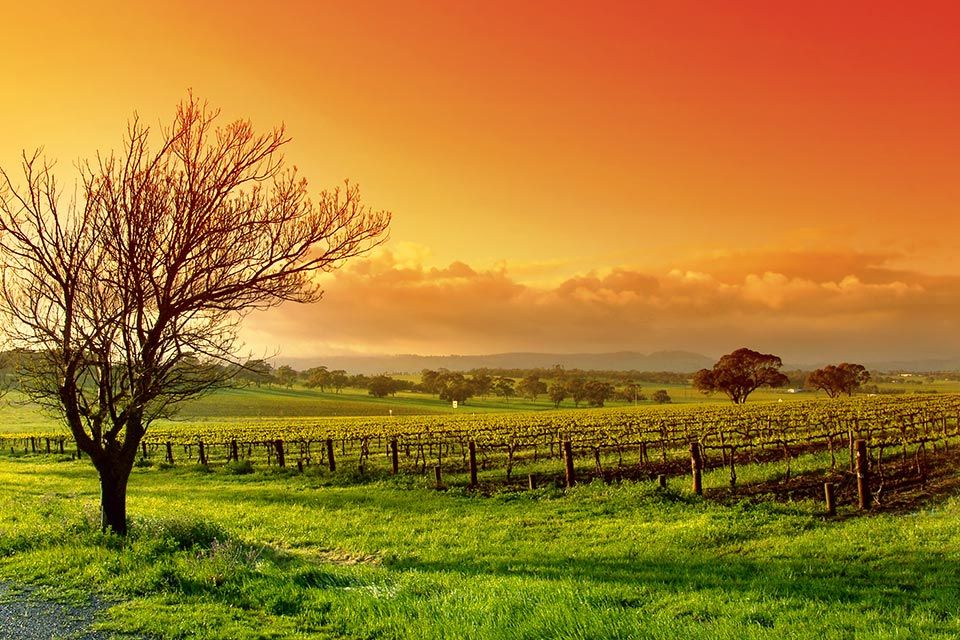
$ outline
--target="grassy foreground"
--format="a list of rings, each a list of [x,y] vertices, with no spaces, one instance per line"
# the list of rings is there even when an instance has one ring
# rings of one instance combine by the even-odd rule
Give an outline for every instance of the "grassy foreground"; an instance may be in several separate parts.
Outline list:
[[[960,498],[905,516],[886,515],[822,520],[814,503],[719,505],[672,490],[660,492],[649,483],[581,486],[567,492],[553,488],[478,498],[456,488],[441,493],[427,488],[425,479],[406,476],[361,482],[349,475],[295,475],[266,471],[236,476],[221,470],[138,468],[130,482],[131,535],[126,542],[99,534],[96,523],[97,486],[90,463],[28,456],[0,458],[0,579],[49,586],[52,594],[69,597],[94,590],[117,602],[102,624],[111,631],[144,633],[159,638],[751,638],[956,638],[960,633]]]

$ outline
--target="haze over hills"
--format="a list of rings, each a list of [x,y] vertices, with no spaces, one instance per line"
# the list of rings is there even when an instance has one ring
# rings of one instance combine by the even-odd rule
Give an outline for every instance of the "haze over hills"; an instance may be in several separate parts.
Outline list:
[[[413,354],[362,356],[340,356],[301,358],[277,357],[275,364],[288,364],[298,370],[323,365],[331,369],[343,369],[351,373],[375,374],[384,373],[418,373],[422,370],[444,368],[454,371],[464,371],[479,368],[504,369],[531,368],[549,368],[558,364],[567,369],[691,372],[714,365],[715,359],[700,354],[681,351],[665,351],[648,354],[626,351],[609,353],[585,353],[563,354],[521,352],[481,355],[422,356]]]
[[[300,358],[279,356],[271,361],[275,366],[287,364],[299,370],[322,365],[332,369],[343,369],[350,373],[375,374],[415,374],[424,369],[446,368],[452,371],[465,371],[479,368],[512,369],[549,368],[559,364],[563,368],[602,371],[661,371],[681,373],[691,373],[703,368],[711,368],[717,358],[686,351],[660,351],[647,354],[630,351],[619,351],[607,353],[572,353],[568,354],[524,352],[516,352],[481,355],[460,355],[428,356],[412,354],[386,355],[352,355],[305,357]],[[960,357],[936,359],[898,360],[863,362],[872,371],[924,372],[960,370]],[[784,362],[784,370],[811,370],[831,363],[826,362],[806,363]]]

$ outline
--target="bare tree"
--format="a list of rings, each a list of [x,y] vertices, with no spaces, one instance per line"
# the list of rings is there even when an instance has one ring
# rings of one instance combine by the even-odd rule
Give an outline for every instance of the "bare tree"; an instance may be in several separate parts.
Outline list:
[[[4,327],[13,346],[32,351],[24,387],[36,401],[60,411],[80,450],[88,455],[100,476],[103,529],[126,533],[126,488],[138,447],[152,421],[170,414],[178,403],[208,391],[236,368],[219,365],[236,361],[238,325],[249,310],[273,307],[284,301],[312,302],[323,294],[312,277],[318,272],[334,270],[345,260],[361,254],[385,240],[391,214],[364,207],[354,184],[323,192],[311,201],[305,180],[284,166],[282,148],[288,140],[282,127],[257,135],[248,121],[218,124],[219,113],[191,95],[179,105],[172,123],[155,135],[135,117],[129,124],[122,152],[102,155],[79,165],[80,177],[73,197],[65,198],[50,166],[37,155],[23,157],[23,181],[17,184],[7,171],[0,171],[0,310],[6,317]]]

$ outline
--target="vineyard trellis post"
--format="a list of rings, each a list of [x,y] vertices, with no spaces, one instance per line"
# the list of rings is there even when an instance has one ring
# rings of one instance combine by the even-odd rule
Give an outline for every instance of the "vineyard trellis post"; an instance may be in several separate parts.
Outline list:
[[[869,482],[869,461],[867,453],[867,440],[859,439],[855,441],[856,459],[856,468],[859,508],[861,510],[869,510],[871,506],[871,496]]]
[[[334,443],[332,438],[327,438],[326,443],[326,447],[328,462],[328,466],[331,473],[336,471],[336,467],[334,447]]]
[[[824,494],[825,498],[827,515],[832,516],[836,515],[836,506],[834,490],[834,484],[831,482],[824,482]]]
[[[469,475],[470,477],[469,486],[474,489],[477,485],[477,471],[476,448],[476,444],[474,440],[470,440],[468,446],[469,454],[468,452]]]
[[[565,462],[565,484],[568,489],[574,486],[576,482],[572,444],[571,440],[566,440],[563,444],[563,450]]]
[[[694,440],[690,445],[692,483],[692,487],[695,494],[703,496],[702,477],[702,459],[700,443]]]

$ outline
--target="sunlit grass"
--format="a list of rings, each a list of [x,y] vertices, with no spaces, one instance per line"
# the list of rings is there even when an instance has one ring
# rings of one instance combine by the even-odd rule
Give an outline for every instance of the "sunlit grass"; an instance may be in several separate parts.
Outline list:
[[[107,627],[169,638],[349,637],[354,638],[952,638],[960,634],[960,531],[960,499],[907,516],[884,515],[825,521],[819,515],[822,505],[810,502],[719,505],[688,494],[685,479],[673,479],[665,492],[651,482],[583,485],[567,491],[553,487],[481,497],[466,492],[454,477],[450,491],[434,491],[429,474],[359,479],[351,470],[332,476],[321,470],[301,475],[262,469],[251,474],[200,473],[189,467],[164,470],[136,468],[130,488],[131,538],[126,542],[99,535],[95,522],[97,483],[90,464],[27,456],[0,462],[0,578],[50,585],[59,593],[96,591],[123,603],[110,610]],[[774,463],[742,469],[744,482],[780,472]],[[708,488],[725,482],[720,471],[706,477]]]

